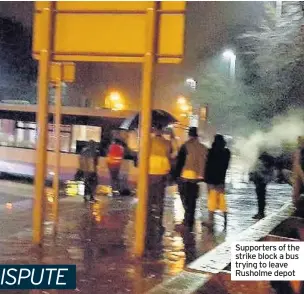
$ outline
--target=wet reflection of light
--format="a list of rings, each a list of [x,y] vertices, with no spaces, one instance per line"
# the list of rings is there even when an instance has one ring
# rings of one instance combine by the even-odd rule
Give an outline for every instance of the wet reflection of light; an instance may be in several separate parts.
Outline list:
[[[167,274],[172,275],[178,273],[182,271],[185,265],[185,260],[186,260],[184,252],[167,252],[165,255],[167,267],[166,272]]]
[[[112,190],[111,186],[103,185],[99,185],[97,189],[98,189],[98,194],[110,195],[112,194]]]
[[[172,242],[172,247],[177,250],[182,250],[184,249],[184,245],[182,237],[178,236],[174,236]]]
[[[97,202],[93,204],[92,209],[92,214],[96,222],[101,222],[101,207],[100,202]]]
[[[172,275],[178,273],[182,271],[185,265],[186,260],[186,256],[184,250],[184,244],[183,239],[180,235],[176,235],[172,237],[167,241],[169,241],[167,250],[165,250],[164,255],[167,266],[166,270],[167,274]]]
[[[185,258],[180,258],[176,261],[172,262],[168,262],[168,267],[167,274],[172,275],[174,275],[182,271],[185,265]]]
[[[179,197],[175,197],[174,200],[174,218],[175,222],[179,223],[182,222],[182,221],[184,217],[184,209],[181,201]]]
[[[8,209],[12,209],[12,203],[6,203],[6,208]]]

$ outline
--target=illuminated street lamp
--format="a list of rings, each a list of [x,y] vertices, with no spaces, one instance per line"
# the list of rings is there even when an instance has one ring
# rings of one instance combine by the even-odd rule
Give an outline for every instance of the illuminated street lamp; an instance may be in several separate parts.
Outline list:
[[[183,112],[188,112],[190,108],[189,105],[185,104],[183,105],[181,105],[180,108]]]
[[[192,90],[196,90],[197,83],[196,80],[195,80],[192,78],[187,78],[185,81],[186,85],[190,87]]]
[[[106,107],[115,111],[122,110],[124,107],[122,96],[119,92],[111,92],[106,98],[105,105],[106,103]]]
[[[235,80],[235,70],[236,56],[232,50],[227,50],[223,52],[223,56],[226,60],[230,61],[230,65],[229,68],[230,72],[230,76],[233,81]]]
[[[180,96],[177,101],[178,104],[181,105],[185,105],[187,102],[185,97],[181,96]]]
[[[117,92],[113,92],[111,93],[110,94],[110,99],[112,102],[116,102],[120,100],[121,100],[121,95]]]
[[[191,105],[189,103],[185,97],[183,96],[179,96],[177,100],[178,107],[180,112],[181,112],[181,116],[186,117],[188,116],[192,109]]]

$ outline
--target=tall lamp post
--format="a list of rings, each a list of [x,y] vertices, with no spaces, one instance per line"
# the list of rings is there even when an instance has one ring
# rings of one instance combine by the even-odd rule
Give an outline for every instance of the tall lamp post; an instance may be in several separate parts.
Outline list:
[[[228,60],[230,63],[229,67],[230,77],[232,80],[233,82],[235,79],[235,68],[236,60],[236,56],[232,50],[227,50],[225,51],[224,51],[223,55],[224,59]]]

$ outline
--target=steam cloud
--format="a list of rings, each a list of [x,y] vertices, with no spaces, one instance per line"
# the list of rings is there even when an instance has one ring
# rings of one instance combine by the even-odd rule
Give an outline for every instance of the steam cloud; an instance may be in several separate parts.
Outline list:
[[[257,131],[253,133],[253,134],[246,138],[240,138],[236,140],[235,145],[235,150],[239,153],[241,162],[249,169],[253,167],[261,151],[266,151],[275,157],[283,153],[283,143],[292,144],[296,144],[298,136],[304,135],[304,123],[303,110],[300,111],[294,111],[290,112],[285,116],[277,117],[273,120],[271,128],[267,131]]]

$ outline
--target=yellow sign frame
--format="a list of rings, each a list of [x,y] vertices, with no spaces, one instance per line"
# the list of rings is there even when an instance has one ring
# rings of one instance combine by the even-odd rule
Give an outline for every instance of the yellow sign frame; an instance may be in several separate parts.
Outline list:
[[[110,62],[123,62],[142,63],[144,59],[146,44],[146,28],[148,24],[147,10],[153,1],[139,1],[135,2],[129,1],[120,1],[116,2],[104,1],[95,2],[91,1],[55,1],[50,3],[49,1],[39,1],[35,3],[34,27],[33,50],[33,57],[38,60],[40,55],[44,38],[43,32],[42,11],[47,7],[52,7],[53,29],[55,32],[52,37],[52,60],[60,62],[67,61]],[[156,34],[158,37],[156,44],[156,59],[158,63],[181,63],[184,52],[185,6],[185,1],[165,1],[160,3],[159,9],[157,11],[157,23]]]

